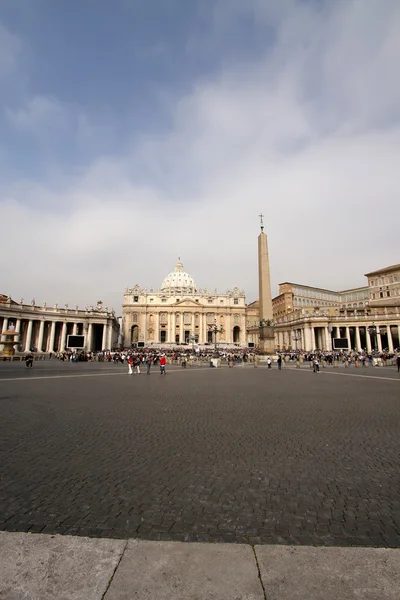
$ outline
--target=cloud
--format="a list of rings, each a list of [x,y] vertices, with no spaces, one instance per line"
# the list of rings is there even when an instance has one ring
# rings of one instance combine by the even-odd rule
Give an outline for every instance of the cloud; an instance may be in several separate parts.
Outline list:
[[[54,123],[80,123],[93,148],[102,148],[89,164],[63,165],[56,161],[44,180],[16,182],[2,191],[2,213],[6,223],[18,224],[18,237],[12,228],[2,234],[17,249],[12,264],[1,257],[7,294],[44,296],[47,301],[89,304],[100,298],[118,310],[124,289],[136,282],[156,289],[179,256],[200,287],[224,289],[237,285],[246,291],[249,302],[257,297],[257,243],[259,211],[265,212],[274,292],[279,281],[288,280],[335,289],[364,285],[364,272],[398,262],[400,209],[398,204],[400,139],[400,84],[397,77],[399,3],[389,0],[383,11],[379,2],[340,1],[336,3],[294,2],[273,3],[251,0],[246,2],[216,3],[212,26],[206,37],[189,40],[192,54],[205,47],[223,52],[218,37],[229,35],[229,26],[240,32],[242,20],[252,21],[255,35],[267,37],[256,53],[243,53],[243,60],[232,60],[225,54],[217,69],[193,78],[190,90],[165,106],[171,122],[169,129],[125,132],[120,153],[106,153],[104,139],[113,132],[113,120],[98,127],[90,120],[87,108],[77,109],[51,96],[36,95],[10,115],[15,127],[33,132],[53,131]],[[56,135],[67,135],[59,127]],[[78,127],[74,134],[79,145]]]

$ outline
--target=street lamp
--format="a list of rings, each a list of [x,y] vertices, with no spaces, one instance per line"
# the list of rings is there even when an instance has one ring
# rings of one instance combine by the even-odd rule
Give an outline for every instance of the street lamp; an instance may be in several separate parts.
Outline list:
[[[218,328],[216,319],[214,319],[214,324],[210,325],[212,324],[208,325],[209,332],[210,331],[214,333],[214,334],[215,354],[217,351],[217,334],[219,333],[223,333],[223,327]]]
[[[295,342],[296,344],[296,352],[298,348],[297,346],[297,343],[300,339],[301,341],[301,334],[300,330],[295,330],[293,334],[292,338]]]

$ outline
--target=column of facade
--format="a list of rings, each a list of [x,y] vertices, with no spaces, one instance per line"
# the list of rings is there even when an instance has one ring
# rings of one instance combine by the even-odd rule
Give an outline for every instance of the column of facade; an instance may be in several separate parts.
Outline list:
[[[378,325],[376,328],[376,334],[378,349],[379,352],[382,352],[382,343],[380,333],[380,328]]]
[[[109,349],[111,351],[113,349],[112,344],[113,344],[112,340],[113,334],[113,330],[112,323],[109,323],[107,329],[108,329],[107,338],[107,349]]]
[[[316,349],[315,329],[312,325],[311,327],[311,338],[312,350]]]
[[[311,344],[312,346],[311,337],[311,333],[310,328],[307,324],[304,328],[304,350],[309,351],[311,350]]]
[[[359,326],[356,326],[355,329],[356,348],[358,351],[362,349],[361,346],[361,342],[360,331]]]
[[[346,332],[346,336],[348,343],[348,348],[351,349],[351,341],[350,330],[348,326],[347,325],[345,330]]]
[[[51,327],[49,341],[47,351],[49,352],[53,352],[54,350],[54,343],[56,326],[56,322],[54,321],[52,322],[51,323]]]
[[[107,349],[107,324],[105,324],[103,325],[102,344],[102,350]],[[139,340],[139,335],[138,337],[138,342]]]
[[[327,351],[331,352],[332,350],[332,341],[331,334],[329,330],[329,327],[325,327],[325,331],[326,347]]]
[[[180,343],[181,343],[185,342],[184,335],[184,313],[183,310],[180,314]]]
[[[87,336],[86,347],[88,352],[90,352],[92,348],[93,327],[93,326],[92,322],[88,324]]]
[[[31,319],[28,321],[28,325],[25,343],[25,352],[30,352],[32,334],[33,322]]]
[[[372,349],[371,339],[370,334],[368,330],[368,326],[366,324],[366,343],[367,351],[370,353]]]
[[[64,351],[66,343],[67,329],[67,323],[65,322],[63,322],[61,336],[60,345],[60,349],[58,349],[62,352]]]
[[[392,334],[390,325],[388,325],[387,328],[388,346],[389,352],[393,354],[394,350]]]
[[[305,348],[305,337],[304,330],[303,326],[300,330],[300,349],[304,350],[303,349]]]
[[[3,336],[3,332],[7,331],[8,327],[8,318],[5,317],[3,320],[2,333],[0,340],[3,341],[5,340],[5,336]]]
[[[160,312],[156,312],[154,316],[155,316],[155,320],[154,329],[155,336],[154,339],[155,343],[159,343],[160,341]]]
[[[77,333],[78,323],[73,323],[73,326],[72,335],[77,335]]]
[[[335,330],[336,328],[336,332],[335,336],[336,338],[340,338],[341,336],[340,327],[336,327]]]
[[[42,352],[43,341],[44,331],[45,322],[43,319],[41,322],[40,320],[39,330],[38,341],[37,346],[38,352]]]
[[[242,347],[246,347],[247,345],[246,325],[245,311],[244,313],[243,311],[241,318],[241,333]]]

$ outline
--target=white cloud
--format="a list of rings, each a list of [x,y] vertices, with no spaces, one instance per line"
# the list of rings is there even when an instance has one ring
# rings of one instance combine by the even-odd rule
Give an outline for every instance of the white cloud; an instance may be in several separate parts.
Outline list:
[[[275,29],[275,37],[258,56],[239,64],[228,64],[218,73],[194,82],[192,91],[170,108],[173,126],[168,133],[132,138],[131,151],[121,157],[101,156],[80,174],[53,177],[39,185],[25,182],[3,191],[3,221],[17,225],[19,234],[2,232],[17,249],[11,265],[3,261],[5,293],[40,297],[41,292],[47,301],[91,303],[101,297],[118,311],[125,286],[135,283],[157,287],[179,256],[201,287],[224,289],[236,285],[245,288],[250,301],[257,296],[257,243],[259,211],[266,213],[274,293],[279,281],[289,280],[339,289],[364,284],[363,273],[399,261],[398,225],[400,213],[397,197],[400,181],[398,165],[400,154],[400,85],[397,75],[400,15],[398,2],[364,4],[356,0],[325,4],[289,2],[277,3],[248,0],[247,10],[268,29]],[[16,126],[41,130],[58,120],[59,108],[70,117],[69,109],[55,99],[36,97],[12,117]],[[238,15],[222,1],[215,12],[214,36]],[[97,133],[83,118],[80,123],[94,145]],[[237,10],[243,11],[243,3],[236,2]]]

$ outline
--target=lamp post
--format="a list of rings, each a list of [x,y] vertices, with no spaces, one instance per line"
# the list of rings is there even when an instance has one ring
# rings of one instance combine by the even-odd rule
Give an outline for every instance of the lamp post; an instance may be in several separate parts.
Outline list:
[[[301,341],[301,334],[300,330],[295,330],[293,334],[292,338],[295,342],[296,346],[296,352],[298,349],[297,343],[300,339]]]
[[[209,331],[213,332],[214,334],[214,350],[216,354],[217,352],[217,334],[219,333],[223,333],[223,327],[218,328],[216,319],[214,319],[214,324],[208,326]]]

